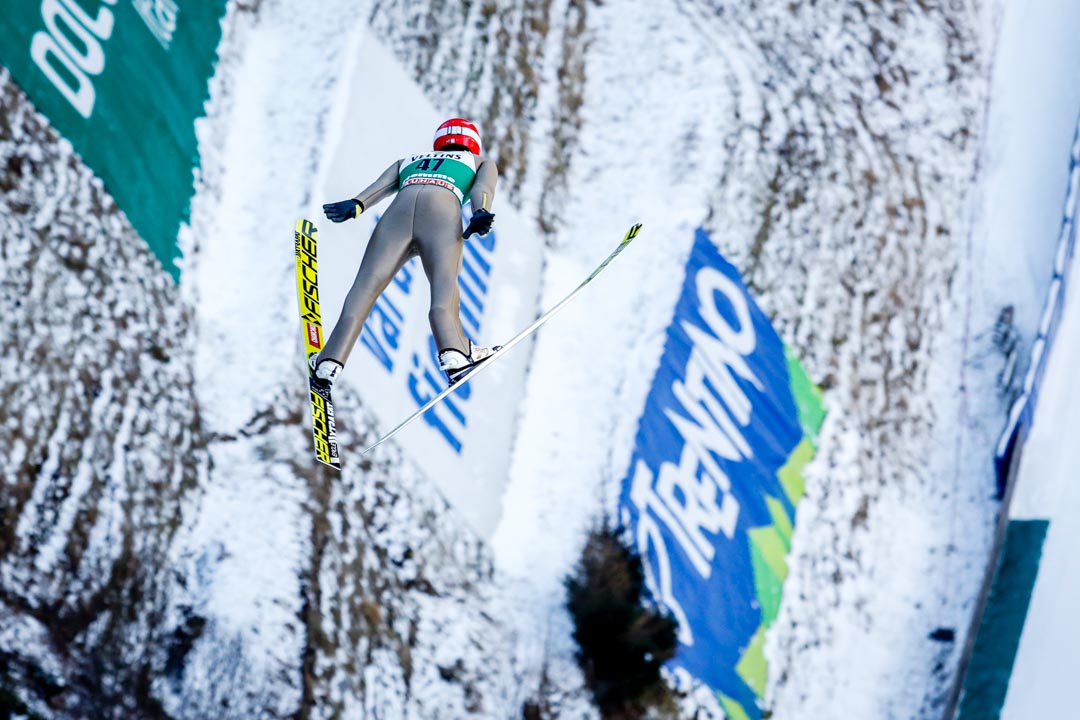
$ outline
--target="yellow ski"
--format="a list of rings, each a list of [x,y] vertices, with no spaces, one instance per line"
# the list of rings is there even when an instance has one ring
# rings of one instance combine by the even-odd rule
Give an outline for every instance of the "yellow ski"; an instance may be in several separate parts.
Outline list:
[[[315,456],[318,462],[340,470],[341,464],[336,434],[334,410],[329,389],[317,382],[310,367],[310,358],[320,352],[324,343],[319,302],[317,260],[317,229],[309,220],[298,219],[295,228],[295,249],[298,299],[305,346],[305,365],[308,370],[310,403],[311,407]]]

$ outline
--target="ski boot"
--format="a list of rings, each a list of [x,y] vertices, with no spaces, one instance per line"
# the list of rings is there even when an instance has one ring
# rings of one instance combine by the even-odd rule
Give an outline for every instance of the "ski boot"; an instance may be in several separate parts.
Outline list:
[[[333,383],[340,372],[343,366],[335,360],[329,359],[318,361],[318,354],[312,354],[309,359],[309,364],[312,379],[322,388],[329,391]]]
[[[447,375],[450,386],[454,384],[478,364],[489,358],[500,348],[497,346],[493,348],[488,348],[473,346],[470,341],[470,352],[468,356],[456,349],[449,349],[439,352],[439,359],[440,369]]]

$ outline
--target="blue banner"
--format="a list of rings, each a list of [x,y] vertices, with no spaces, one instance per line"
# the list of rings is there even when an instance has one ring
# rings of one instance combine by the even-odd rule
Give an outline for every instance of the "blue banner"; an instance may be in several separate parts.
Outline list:
[[[629,470],[621,488],[620,513],[644,561],[651,592],[678,620],[680,649],[670,665],[678,676],[685,673],[715,689],[730,717],[760,718],[765,685],[764,632],[777,615],[797,503],[803,492],[801,470],[814,453],[814,441],[823,416],[819,394],[787,351],[765,315],[752,300],[736,269],[721,256],[705,232],[698,230],[686,269],[686,279],[639,427]]]

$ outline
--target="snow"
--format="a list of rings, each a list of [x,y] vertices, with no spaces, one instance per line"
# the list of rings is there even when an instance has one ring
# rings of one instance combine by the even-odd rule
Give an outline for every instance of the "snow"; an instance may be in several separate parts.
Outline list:
[[[1075,383],[1075,371],[1080,361],[1080,284],[1074,281],[1080,274],[1080,256],[1074,256],[1062,321],[1050,356],[1032,429],[1025,444],[1010,510],[1010,519],[1049,519],[1049,523],[1035,584],[1001,717],[1006,718],[1054,717],[1074,705],[1073,671],[1080,663],[1080,621],[1075,610],[1080,600],[1080,589],[1075,570],[1075,552],[1080,543],[1080,483],[1076,483],[1076,469],[1080,464],[1080,448],[1073,435],[1080,426],[1080,384]]]
[[[830,383],[830,418],[799,523],[785,613],[772,640],[777,713],[795,716],[836,711],[872,715],[935,702],[926,675],[941,651],[924,638],[937,624],[961,625],[967,597],[974,594],[992,508],[982,488],[988,473],[973,468],[994,432],[984,427],[960,453],[949,435],[938,440],[921,416],[961,417],[950,401],[957,383],[955,366],[928,361],[938,351],[951,358],[949,342],[930,347],[936,331],[964,332],[944,309],[960,259],[950,238],[966,235],[965,186],[974,172],[974,151],[958,129],[978,126],[982,95],[978,60],[957,66],[958,83],[947,80],[947,60],[972,52],[975,16],[957,10],[952,36],[939,16],[916,15],[920,31],[892,28],[895,58],[869,57],[864,27],[834,8],[804,9],[805,18],[695,2],[672,7],[643,2],[588,7],[586,35],[577,35],[577,5],[554,2],[546,41],[510,33],[502,53],[459,54],[441,39],[424,46],[416,31],[464,25],[465,40],[523,21],[525,11],[514,6],[491,16],[450,5],[434,14],[380,2],[372,13],[376,33],[403,54],[439,107],[487,118],[488,144],[509,155],[502,184],[528,214],[544,214],[548,244],[540,309],[557,301],[607,254],[633,220],[646,225],[634,247],[537,337],[501,521],[491,542],[497,577],[483,592],[513,641],[487,654],[500,670],[484,682],[520,689],[490,700],[492,707],[517,707],[548,679],[564,713],[588,716],[561,591],[585,535],[613,506],[645,395],[659,356],[694,228],[703,223],[749,278],[788,341],[805,354],[813,377]],[[213,287],[216,272],[247,256],[296,207],[305,179],[274,175],[275,201],[227,181],[220,196],[249,249],[209,250],[201,261],[199,288]],[[285,368],[266,358],[246,368],[239,408],[210,415],[218,434],[232,437]],[[231,144],[225,167],[265,168],[250,148],[274,146],[295,130],[276,112],[271,131],[257,109]],[[523,104],[527,117],[503,115],[515,96],[502,61],[510,56],[516,73],[530,69],[539,92]],[[291,355],[291,332],[250,320],[239,336]],[[204,295],[205,337],[199,376],[213,383],[215,297]],[[240,554],[226,566],[235,572],[250,564],[255,552],[219,522],[198,541],[220,538]],[[287,319],[293,298],[256,290],[244,306]],[[275,41],[272,11],[262,16],[250,61],[263,67],[274,59],[258,49]],[[370,678],[384,707],[394,707],[401,685],[393,671]],[[866,65],[877,62],[897,96],[881,103]],[[261,264],[256,275],[288,288],[285,269]],[[294,575],[286,537],[266,540]],[[328,124],[296,133],[310,139],[340,121],[323,99]],[[837,51],[838,64],[821,73],[819,43]],[[268,88],[252,81],[245,103],[267,104]],[[837,187],[824,183],[814,158],[845,178]],[[891,417],[895,396],[903,396],[915,420]],[[829,96],[830,112],[808,100],[801,79],[816,93]],[[940,471],[954,479],[943,499],[931,481]],[[289,67],[279,69],[280,85],[299,84]],[[916,254],[905,241],[914,236],[931,244]],[[863,193],[863,179],[872,174],[882,189]],[[238,628],[243,622],[219,609],[215,615]],[[887,304],[892,296],[913,300],[907,308]],[[256,492],[242,479],[230,493]],[[279,599],[293,608],[298,596],[279,592]],[[330,66],[309,58],[306,73]],[[916,470],[930,453],[935,471]],[[926,240],[925,226],[948,231]],[[580,61],[584,87],[572,85]],[[775,206],[774,177],[784,180]],[[889,239],[881,253],[875,232]],[[991,393],[989,418],[1000,403]],[[790,50],[770,45],[779,36]],[[351,52],[338,38],[338,55]],[[219,446],[215,458],[233,457]]]
[[[1016,323],[1029,343],[1036,334],[1056,250],[1062,210],[1068,186],[1069,160],[1080,109],[1080,85],[1066,80],[1080,75],[1080,47],[1075,41],[1075,31],[1080,25],[1080,5],[1070,0],[1044,0],[1035,3],[1007,0],[1000,11],[987,130],[984,146],[978,216],[973,234],[979,244],[972,258],[977,290],[974,301],[990,312],[1003,284],[1008,286],[1016,307]]]
[[[479,648],[501,646],[500,632],[478,586],[490,571],[486,554],[426,480],[393,448],[365,460],[357,454],[371,428],[371,417],[348,382],[338,388],[339,437],[349,458],[340,476],[313,467],[297,319],[292,232],[295,217],[316,217],[329,158],[348,131],[342,109],[359,33],[341,33],[337,19],[356,9],[343,0],[311,8],[294,0],[283,0],[230,16],[208,119],[198,127],[204,175],[194,203],[186,253],[185,291],[199,318],[195,367],[208,459],[170,554],[178,579],[169,598],[169,625],[182,629],[196,623],[180,673],[157,679],[154,687],[169,711],[179,717],[217,716],[226,701],[232,717],[283,716],[304,708],[310,717],[432,715],[443,710],[462,717],[475,695],[492,706],[491,717],[501,717],[506,673]],[[334,307],[355,270],[354,257],[363,243],[334,243],[323,262]],[[439,670],[447,654],[459,660],[448,680]]]
[[[49,337],[27,351],[50,371],[26,381],[24,357],[3,345],[0,386],[12,412],[0,430],[5,509],[19,518],[0,560],[0,588],[20,604],[0,607],[0,648],[19,647],[19,667],[39,667],[61,682],[81,678],[96,656],[51,643],[46,622],[18,608],[81,607],[125,561],[146,572],[111,592],[144,598],[122,618],[93,612],[77,642],[107,649],[116,688],[144,673],[156,679],[146,695],[175,717],[511,717],[527,699],[548,703],[563,717],[594,717],[576,661],[561,587],[588,530],[610,516],[674,304],[693,231],[701,224],[744,273],[759,300],[825,392],[829,414],[799,513],[782,613],[767,641],[774,717],[935,717],[962,642],[939,644],[926,637],[938,627],[964,628],[983,568],[994,514],[990,453],[1004,417],[990,332],[1000,306],[1012,302],[1024,340],[1031,340],[1049,274],[1080,87],[1052,79],[1077,77],[1079,8],[1066,0],[989,8],[969,2],[864,4],[752,4],[711,0],[484,4],[268,0],[231,5],[207,118],[197,126],[202,162],[179,294],[150,272],[152,258],[108,202],[66,142],[21,136],[0,141],[4,162],[14,151],[45,166],[25,169],[0,221],[5,303],[29,296],[37,309],[7,313],[4,339],[31,325]],[[544,248],[543,284],[536,310],[550,307],[597,265],[635,220],[645,229],[613,266],[536,336],[502,509],[485,510],[498,525],[490,545],[477,541],[396,445],[336,477],[310,467],[296,327],[290,228],[321,203],[329,149],[348,137],[342,91],[364,81],[365,68],[349,66],[366,32],[341,32],[341,18],[372,28],[439,110],[479,117],[504,172],[499,199],[538,222],[522,239]],[[1010,707],[1025,708],[1039,690],[1030,658],[1068,635],[1049,620],[1067,615],[1064,559],[1077,541],[1075,522],[1055,515]],[[1076,503],[1062,465],[1038,466],[1056,453],[1049,430],[1072,420],[1047,392],[1025,460],[1044,482],[1017,496],[1015,509],[1037,513],[1041,494]],[[357,448],[372,426],[360,385],[347,379],[339,401],[346,448]],[[1078,334],[1076,288],[1048,378],[1061,387]],[[329,293],[343,293],[361,246],[335,256]],[[135,268],[130,286],[98,280],[89,266]],[[44,409],[31,402],[41,387],[73,387],[70,397]],[[683,711],[719,716],[709,692],[699,687]],[[61,419],[39,440],[29,431],[55,410]],[[73,542],[83,561],[75,568],[64,560]],[[151,360],[150,346],[173,359]]]
[[[949,676],[928,677],[941,651],[925,636],[939,624],[960,624],[980,575],[992,508],[976,489],[989,478],[985,469],[965,472],[945,499],[918,465],[936,444],[929,425],[918,424],[920,414],[947,410],[957,379],[944,372],[924,380],[929,340],[947,320],[940,313],[957,260],[947,236],[914,256],[910,248],[920,225],[889,220],[890,205],[917,193],[925,205],[924,225],[966,232],[959,215],[973,155],[967,144],[940,141],[978,116],[979,82],[972,67],[968,83],[952,88],[919,54],[946,51],[918,37],[930,37],[939,18],[910,20],[927,23],[923,34],[909,31],[895,54],[922,72],[916,91],[898,82],[896,92],[927,95],[949,110],[930,117],[906,97],[898,98],[899,118],[878,104],[869,128],[846,100],[800,106],[801,82],[815,71],[820,37],[810,31],[831,29],[852,56],[820,87],[865,92],[857,43],[835,29],[861,35],[822,9],[792,21],[777,13],[753,11],[685,2],[676,13],[655,4],[627,3],[591,10],[582,129],[569,184],[573,189],[548,258],[545,303],[573,280],[625,222],[641,219],[645,230],[608,279],[539,335],[503,523],[494,541],[499,566],[528,579],[529,597],[542,599],[525,620],[537,635],[563,626],[560,582],[573,563],[585,532],[610,511],[672,309],[693,228],[704,222],[724,251],[743,268],[759,296],[819,381],[834,373],[821,452],[799,519],[785,608],[770,642],[777,716],[875,716],[913,707],[929,714]],[[776,158],[816,156],[823,165],[845,156],[833,146],[847,146],[886,187],[863,197],[862,182],[824,184],[828,171],[795,164],[789,195],[770,205],[770,178]],[[937,465],[947,474],[987,453],[994,431],[986,430],[979,446]],[[885,151],[906,158],[943,158],[931,167],[895,169],[878,160]],[[915,421],[894,418],[892,393],[902,394]],[[762,211],[772,216],[764,247],[754,247]],[[802,210],[794,199],[800,171],[809,173]],[[881,288],[892,287],[912,305],[894,308]],[[776,76],[785,61],[805,64],[793,78]],[[870,240],[877,232],[889,239],[882,258]],[[791,49],[771,63],[759,57],[777,46]],[[546,661],[571,664],[557,643]],[[803,141],[806,124],[823,131]],[[844,287],[864,300],[853,302],[837,289]],[[572,358],[590,357],[588,367],[576,367]],[[796,133],[786,156],[783,137]],[[837,172],[857,173],[838,161]],[[948,549],[963,543],[961,558]]]
[[[1080,360],[1080,290],[1076,281],[1078,258],[1073,255],[1059,328],[1048,358],[1030,433],[1023,449],[1009,511],[1010,520],[1049,519],[1038,572],[1002,712],[1002,718],[1056,717],[1076,703],[1071,691],[1071,669],[1080,662],[1076,640],[1080,635],[1075,608],[1080,598],[1080,588],[1075,581],[1075,549],[1080,541],[1080,491],[1074,477],[1079,458],[1073,435],[1080,422],[1075,368]],[[1069,145],[1073,142],[1080,110],[1080,87],[1059,79],[1075,77],[1080,70],[1080,51],[1070,30],[1080,25],[1080,6],[1063,2],[1029,6],[1014,3],[1007,6],[1000,47],[1001,56],[1016,55],[1028,59],[1004,72],[1012,88],[1002,88],[999,96],[1010,127],[1023,126],[1023,132],[1013,132],[1011,162],[992,174],[1017,197],[1002,193],[996,198],[1006,206],[997,211],[996,221],[1016,232],[1013,237],[1031,238],[1034,242],[1022,244],[1041,261],[1025,260],[1023,247],[1006,257],[1031,276],[1042,278],[1044,286],[1057,259],[1055,252],[1068,180]],[[1033,328],[1041,319],[1042,304],[1033,302],[1026,310],[1027,323]]]
[[[294,660],[303,653],[304,639],[295,621],[303,606],[300,585],[282,579],[299,576],[309,554],[303,539],[311,522],[303,510],[306,484],[289,473],[259,461],[258,448],[242,434],[246,425],[272,405],[284,379],[298,374],[294,265],[292,253],[273,250],[289,247],[296,208],[306,201],[315,170],[312,151],[319,143],[321,118],[329,104],[334,76],[326,77],[302,101],[289,99],[282,89],[306,84],[341,53],[343,43],[329,34],[319,42],[293,43],[297,32],[315,40],[323,13],[309,13],[305,22],[287,23],[272,5],[263,10],[256,25],[250,15],[235,14],[224,54],[216,98],[223,106],[198,128],[205,179],[192,206],[191,246],[186,251],[185,287],[198,317],[195,371],[206,431],[217,440],[208,447],[212,465],[203,476],[197,511],[173,551],[177,562],[193,580],[173,603],[208,619],[203,641],[195,643],[184,678],[190,694],[213,677],[218,654],[213,645],[242,647],[243,671],[259,678],[293,674]],[[278,687],[272,702],[281,712],[299,702],[299,683],[294,678]],[[283,142],[281,138],[307,138],[307,142]],[[172,703],[179,709],[182,693]]]
[[[323,42],[313,49],[304,44],[286,54],[281,51],[304,26],[289,27],[272,21],[268,18],[246,37],[245,58],[231,76],[230,115],[221,149],[203,151],[204,163],[220,162],[227,171],[194,200],[195,213],[212,201],[217,207],[204,235],[198,232],[185,289],[194,296],[200,325],[196,373],[203,395],[207,422],[214,428],[229,433],[253,416],[281,378],[295,365],[295,302],[281,289],[295,286],[293,254],[271,251],[289,239],[296,206],[306,200],[314,170],[311,149],[319,144],[321,117],[330,101],[326,78],[320,94],[310,93],[302,104],[283,96],[282,88],[310,81],[312,67],[302,61],[302,54],[334,57],[342,43]],[[281,137],[308,137],[308,143],[280,142]],[[272,114],[266,109],[280,105]],[[229,403],[214,399],[230,397]]]
[[[0,584],[5,601],[0,607],[0,646],[5,654],[3,687],[65,690],[48,705],[33,693],[25,701],[35,714],[97,715],[102,706],[137,715],[141,708],[137,697],[119,692],[131,675],[153,663],[165,629],[148,620],[161,609],[169,536],[198,458],[190,429],[196,422],[190,391],[188,317],[174,286],[90,172],[17,91],[6,71],[0,71],[0,167],[4,167],[0,208],[3,343],[0,384],[5,409],[0,451],[4,519],[0,526]]]
[[[1070,158],[1080,111],[1080,86],[1063,80],[1080,73],[1080,48],[1075,44],[1073,29],[1080,26],[1080,7],[1070,2],[1010,3],[1005,3],[1000,18],[982,179],[977,197],[978,214],[972,236],[976,243],[971,269],[978,281],[970,306],[987,315],[993,311],[991,298],[1004,285],[1016,307],[1016,323],[1028,348],[1043,318],[1044,303],[1057,257],[1063,207],[1069,187]],[[1025,447],[1009,511],[1010,519],[1051,518],[1042,561],[1002,716],[1016,718],[1052,716],[1073,705],[1065,669],[1076,665],[1075,638],[1080,636],[1073,610],[1077,601],[1076,584],[1069,580],[1078,527],[1072,516],[1080,504],[1072,479],[1076,451],[1061,429],[1077,427],[1073,374],[1080,342],[1080,318],[1075,281],[1067,290],[1065,310],[1039,396],[1033,427]]]
[[[633,221],[644,224],[640,235],[609,269],[538,333],[502,521],[492,542],[499,568],[520,581],[509,602],[521,608],[519,633],[549,640],[543,656],[528,647],[519,649],[522,664],[539,677],[539,661],[545,659],[548,672],[576,676],[561,583],[577,561],[586,533],[612,514],[639,416],[660,355],[696,224],[705,217],[709,187],[699,171],[708,158],[690,154],[695,147],[715,148],[720,128],[650,100],[667,94],[680,98],[680,107],[715,107],[718,114],[728,104],[719,66],[697,63],[694,24],[662,5],[639,3],[591,8],[592,45],[586,60],[582,134],[577,141],[589,151],[577,157],[568,184],[572,188],[545,272],[542,308],[550,307],[587,276],[618,243]],[[649,128],[648,142],[641,142],[642,128]],[[642,35],[640,27],[656,28]]]

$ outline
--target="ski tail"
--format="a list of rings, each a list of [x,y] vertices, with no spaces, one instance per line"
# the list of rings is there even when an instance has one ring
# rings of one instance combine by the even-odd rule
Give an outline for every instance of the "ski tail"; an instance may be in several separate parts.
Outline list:
[[[320,352],[324,343],[318,287],[317,248],[317,228],[307,219],[298,219],[295,228],[295,247],[298,300],[305,347],[305,365],[308,369],[309,393],[315,454],[316,461],[337,469],[341,467],[333,404],[329,388],[325,387],[315,378],[309,362],[312,356]]]
[[[361,454],[366,453],[390,439],[453,392],[464,385],[471,379],[491,366],[497,359],[523,340],[532,334],[574,298],[604,270],[638,235],[642,226],[640,223],[633,225],[626,233],[620,243],[610,255],[579,285],[558,303],[543,314],[529,326],[498,348],[494,354],[470,370],[412,414],[396,427],[363,450]]]
[[[315,457],[318,462],[336,469],[341,470],[340,454],[336,434],[336,424],[333,403],[328,389],[319,386],[313,378],[309,378],[309,395],[312,418],[313,438],[315,450]]]

